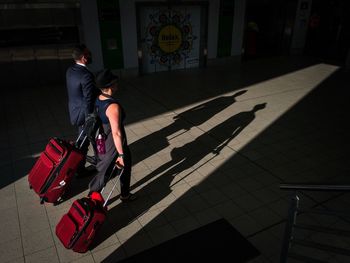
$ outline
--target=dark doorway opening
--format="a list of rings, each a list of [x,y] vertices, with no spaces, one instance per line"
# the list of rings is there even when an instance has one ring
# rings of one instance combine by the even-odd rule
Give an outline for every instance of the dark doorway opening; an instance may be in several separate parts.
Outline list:
[[[246,9],[244,47],[244,58],[247,59],[289,54],[290,45],[295,16],[297,1],[293,0],[279,1],[281,0],[267,0],[263,1],[257,0],[247,0]]]
[[[309,21],[307,37],[306,39],[305,54],[311,56],[336,62],[344,63],[350,44],[350,20],[349,16],[350,4],[347,0],[342,1],[340,0],[312,0],[312,7]]]

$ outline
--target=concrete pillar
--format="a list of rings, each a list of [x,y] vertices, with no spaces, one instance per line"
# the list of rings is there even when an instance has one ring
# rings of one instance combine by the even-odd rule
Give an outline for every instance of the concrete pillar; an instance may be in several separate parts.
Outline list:
[[[242,54],[242,49],[244,33],[245,23],[245,14],[246,0],[235,0],[234,11],[234,18],[233,25],[232,40],[231,55],[234,56],[241,56]]]
[[[90,49],[92,53],[92,57],[93,61],[91,65],[89,65],[89,69],[95,72],[104,69],[100,32],[99,25],[98,10],[96,0],[81,0],[80,3],[81,14],[82,26],[82,31],[84,32],[83,39],[81,39],[81,42],[86,44],[89,49]]]
[[[208,59],[216,58],[217,56],[217,48],[218,34],[219,20],[220,0],[211,0],[210,2],[209,0],[208,11],[208,39],[207,46],[208,50],[207,55]]]
[[[305,46],[309,20],[312,2],[312,0],[299,0],[297,6],[295,22],[293,32],[293,36],[292,36],[290,52],[293,54],[297,55],[302,54]]]
[[[120,14],[121,27],[122,41],[123,53],[124,69],[138,68],[137,45],[137,36],[136,13],[135,0],[119,0]]]

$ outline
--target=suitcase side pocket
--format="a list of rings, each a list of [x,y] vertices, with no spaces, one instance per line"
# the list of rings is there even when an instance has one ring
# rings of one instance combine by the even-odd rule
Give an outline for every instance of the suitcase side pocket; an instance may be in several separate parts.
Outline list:
[[[56,234],[62,243],[67,249],[71,248],[72,241],[77,235],[79,231],[76,223],[72,217],[68,213],[63,216],[59,222],[56,227]]]
[[[56,227],[56,234],[66,248],[71,249],[75,244],[85,230],[86,225],[89,223],[89,215],[85,212],[84,207],[80,206],[79,200],[74,201],[72,205],[67,214],[64,215],[59,222]]]
[[[29,183],[34,190],[38,193],[40,192],[42,187],[43,187],[50,176],[55,167],[55,163],[47,156],[46,152],[43,152],[28,175],[28,179]]]
[[[66,146],[63,141],[57,138],[52,138],[54,139],[50,139],[49,143],[47,145],[45,150],[52,159],[58,161],[56,162],[60,162],[63,159],[66,154],[67,150],[66,151]]]

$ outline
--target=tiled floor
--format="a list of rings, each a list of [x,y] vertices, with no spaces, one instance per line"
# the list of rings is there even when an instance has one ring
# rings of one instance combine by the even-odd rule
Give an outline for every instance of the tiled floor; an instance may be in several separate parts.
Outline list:
[[[115,193],[109,206],[108,218],[97,238],[96,246],[87,254],[77,254],[64,248],[55,235],[55,226],[75,198],[86,195],[89,179],[75,179],[68,200],[56,207],[50,204],[40,205],[38,198],[28,187],[27,173],[51,136],[74,139],[76,130],[69,125],[65,86],[51,86],[27,88],[24,81],[23,86],[8,89],[4,86],[1,99],[0,176],[0,262],[113,262],[131,255],[222,217],[226,219],[262,252],[261,256],[251,262],[278,262],[288,204],[288,193],[279,190],[279,182],[349,183],[348,173],[350,167],[348,126],[349,74],[337,66],[313,61],[302,58],[273,58],[246,62],[239,67],[230,65],[209,67],[205,69],[159,73],[135,78],[122,78],[121,89],[119,97],[127,112],[127,133],[133,156],[132,188],[139,196],[138,200],[127,205],[120,203]],[[309,206],[326,199],[329,195],[317,194],[313,200],[306,196],[305,201]],[[344,209],[350,202],[342,195],[332,204]],[[328,254],[324,257],[331,262],[348,262],[349,258],[333,257]],[[349,240],[340,240],[349,245]]]

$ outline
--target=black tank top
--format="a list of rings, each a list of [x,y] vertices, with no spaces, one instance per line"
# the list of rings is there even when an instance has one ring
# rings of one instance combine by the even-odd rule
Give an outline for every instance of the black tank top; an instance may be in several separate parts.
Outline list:
[[[124,123],[125,116],[125,112],[121,105],[119,104],[117,100],[110,96],[104,94],[101,96],[104,96],[108,99],[104,100],[100,100],[98,96],[95,103],[95,106],[98,112],[103,124],[108,124],[109,122],[108,118],[106,115],[106,110],[110,104],[114,104],[112,103],[118,104],[121,110],[121,122]]]
[[[108,95],[102,94],[102,96],[104,96],[108,99],[104,100],[100,100],[98,96],[95,103],[95,105],[96,109],[102,122],[104,125],[104,126],[108,125],[110,129],[110,125],[108,117],[106,115],[106,109],[107,109],[109,105],[114,103],[119,105],[121,112],[121,121],[120,126],[121,124],[121,130],[122,134],[126,141],[126,135],[124,126],[124,122],[126,115],[124,110],[117,100],[112,97]]]

